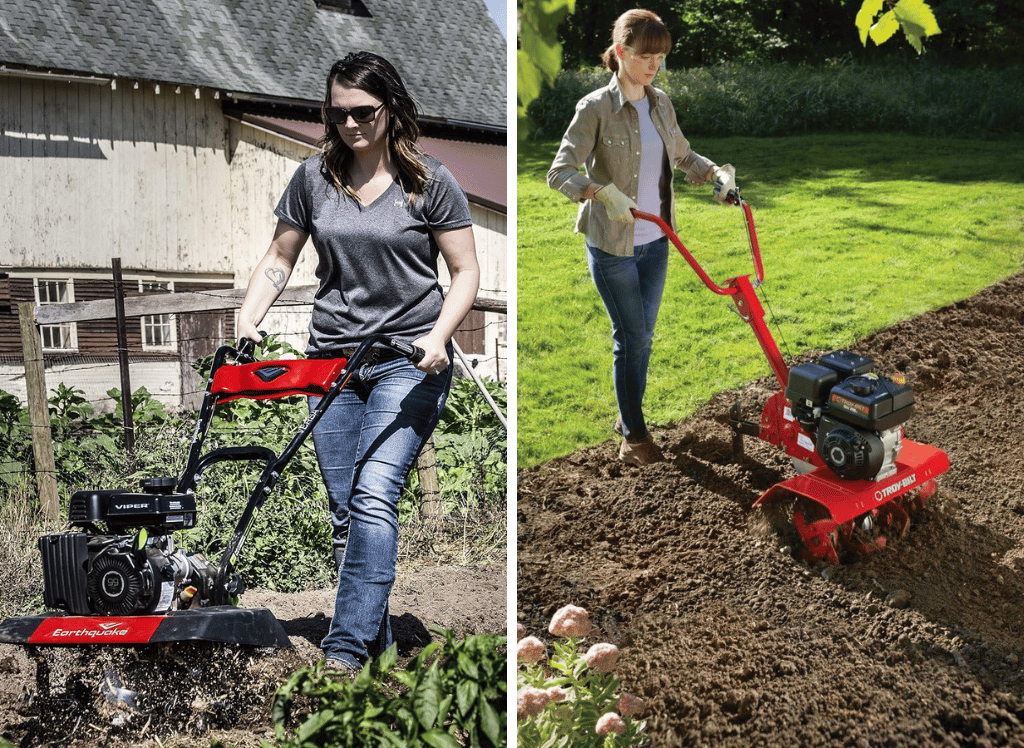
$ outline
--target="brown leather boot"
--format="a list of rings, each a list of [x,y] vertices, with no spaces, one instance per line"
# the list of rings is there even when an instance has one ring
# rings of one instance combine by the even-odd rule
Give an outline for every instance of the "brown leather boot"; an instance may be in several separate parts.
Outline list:
[[[650,437],[643,441],[631,443],[623,439],[619,452],[619,459],[631,465],[642,466],[662,461],[664,456],[660,449]]]

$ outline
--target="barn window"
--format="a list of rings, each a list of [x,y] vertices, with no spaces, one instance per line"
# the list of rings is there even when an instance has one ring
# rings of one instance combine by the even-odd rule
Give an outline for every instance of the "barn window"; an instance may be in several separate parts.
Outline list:
[[[323,10],[329,10],[359,17],[372,17],[366,5],[360,0],[314,0],[317,8]]]
[[[77,349],[77,332],[75,323],[59,323],[61,324],[43,325],[39,327],[43,351],[73,351]],[[72,303],[74,299],[73,279],[47,279],[37,278],[34,283],[37,303],[41,305],[61,303]]]
[[[143,346],[143,350],[173,350],[176,346],[174,316],[166,312],[165,314],[147,315],[141,317],[141,326]],[[173,285],[169,282],[139,281],[139,292],[173,292]]]

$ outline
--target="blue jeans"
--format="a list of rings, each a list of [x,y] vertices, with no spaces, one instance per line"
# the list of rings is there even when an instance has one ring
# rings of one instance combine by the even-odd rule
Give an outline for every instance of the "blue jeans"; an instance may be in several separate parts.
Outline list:
[[[388,600],[395,578],[398,542],[398,501],[408,473],[438,421],[451,385],[452,367],[436,375],[425,374],[403,358],[360,367],[317,424],[312,437],[329,499],[336,560],[340,563],[336,604],[330,630],[321,645],[326,657],[358,669],[368,658],[378,657],[392,644]],[[320,399],[310,398],[311,409]]]
[[[624,437],[627,441],[636,442],[649,438],[642,405],[647,383],[647,375],[655,325],[667,276],[668,240],[663,237],[650,243],[635,247],[633,257],[618,257],[588,245],[588,263],[592,277],[612,323],[614,385]]]

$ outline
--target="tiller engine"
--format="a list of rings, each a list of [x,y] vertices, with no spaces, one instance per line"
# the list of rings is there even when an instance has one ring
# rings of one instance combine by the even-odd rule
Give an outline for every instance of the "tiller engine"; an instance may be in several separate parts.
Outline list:
[[[243,644],[260,647],[290,647],[289,638],[268,609],[235,607],[245,585],[235,570],[235,561],[255,518],[289,464],[318,421],[374,346],[389,349],[416,362],[424,355],[419,348],[382,335],[369,336],[349,358],[256,361],[253,341],[243,340],[237,348],[222,345],[215,354],[184,471],[179,477],[160,477],[142,481],[142,492],[115,489],[83,490],[71,494],[68,531],[43,536],[38,542],[42,558],[44,604],[62,613],[10,618],[0,623],[0,642],[36,645],[103,644],[148,644],[192,640]],[[223,462],[262,464],[260,475],[217,564],[209,561],[200,553],[188,553],[177,546],[172,533],[196,526],[196,490],[205,470]],[[259,443],[203,449],[217,405],[238,399],[272,399],[295,395],[318,397],[319,401],[279,454]]]
[[[901,428],[914,411],[914,397],[902,375],[891,378],[875,373],[872,359],[840,349],[822,356],[816,361],[788,367],[764,320],[764,311],[756,292],[765,278],[751,209],[736,189],[729,193],[729,202],[743,209],[757,280],[747,275],[731,278],[721,287],[709,277],[665,221],[657,216],[634,210],[634,217],[657,223],[711,292],[730,297],[743,320],[750,325],[781,388],[764,406],[759,423],[742,420],[738,402],[730,411],[734,453],[742,454],[742,435],[756,436],[783,449],[791,458],[798,474],[767,489],[753,505],[795,529],[800,546],[794,554],[803,561],[838,564],[844,552],[863,554],[884,548],[887,539],[904,537],[913,514],[936,492],[935,478],[950,468],[944,451],[906,439]]]

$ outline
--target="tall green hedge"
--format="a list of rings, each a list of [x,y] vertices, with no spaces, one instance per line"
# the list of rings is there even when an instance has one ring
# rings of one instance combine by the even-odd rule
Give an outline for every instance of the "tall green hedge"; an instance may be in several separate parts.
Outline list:
[[[655,84],[671,96],[683,132],[688,135],[721,136],[783,136],[827,132],[887,132],[927,136],[987,139],[1024,134],[1024,68],[993,69],[986,67],[957,68],[916,60],[907,64],[865,65],[844,61],[822,66],[725,64],[662,73]],[[608,82],[611,73],[597,68],[561,72],[554,87],[545,90],[527,109],[538,138],[559,138],[571,120],[577,100]]]

